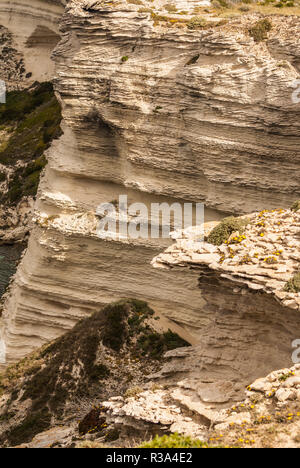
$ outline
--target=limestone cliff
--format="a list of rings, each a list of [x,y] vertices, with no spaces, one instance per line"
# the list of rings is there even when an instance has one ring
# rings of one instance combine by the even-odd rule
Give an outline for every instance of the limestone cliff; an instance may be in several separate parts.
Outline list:
[[[188,342],[197,344],[211,323],[211,311],[196,285],[199,272],[195,270],[188,279],[183,269],[177,269],[172,276],[168,270],[151,269],[150,261],[163,247],[162,241],[120,241],[99,239],[96,234],[97,219],[94,214],[99,203],[116,200],[119,194],[128,194],[129,202],[142,201],[147,205],[154,201],[201,201],[216,211],[206,211],[206,221],[220,219],[222,211],[245,213],[261,208],[287,207],[299,194],[299,108],[290,100],[299,65],[299,18],[274,16],[267,37],[256,42],[250,32],[260,18],[256,13],[225,21],[208,14],[204,25],[191,20],[195,2],[184,2],[184,14],[161,15],[161,4],[155,1],[146,7],[122,1],[117,3],[84,0],[69,2],[61,21],[61,40],[53,53],[56,64],[55,90],[63,108],[63,135],[52,146],[47,156],[49,162],[39,190],[34,227],[27,252],[19,268],[5,305],[3,342],[6,348],[6,362],[17,359],[37,346],[69,329],[78,319],[96,310],[113,298],[130,297],[145,298],[161,314],[178,323]],[[257,322],[261,319],[257,316],[248,320],[249,341],[256,332]],[[290,324],[297,313],[289,308]],[[239,324],[233,346],[239,342]],[[246,314],[246,300],[241,314]]]

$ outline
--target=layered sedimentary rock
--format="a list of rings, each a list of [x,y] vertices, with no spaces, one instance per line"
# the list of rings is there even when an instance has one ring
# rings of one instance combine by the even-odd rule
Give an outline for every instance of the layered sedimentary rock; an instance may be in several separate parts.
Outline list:
[[[209,323],[199,331],[198,337],[200,344],[191,348],[168,353],[170,362],[164,367],[160,376],[168,377],[173,371],[183,378],[177,394],[179,400],[190,399],[191,404],[203,406],[207,403],[225,403],[231,399],[239,398],[245,387],[252,380],[280,367],[289,366],[298,361],[296,350],[300,335],[300,321],[299,312],[300,304],[299,289],[294,282],[299,272],[300,222],[300,212],[289,210],[265,210],[259,213],[255,213],[246,218],[248,224],[243,232],[233,232],[227,241],[218,245],[197,241],[197,229],[191,232],[186,232],[165,252],[154,259],[153,264],[157,268],[169,266],[171,274],[179,269],[185,269],[188,277],[191,272],[193,278],[197,270],[199,276],[198,285],[206,304],[202,310],[209,318]]]
[[[212,22],[211,27],[198,31],[187,29],[182,22],[170,28],[167,22],[154,23],[150,13],[139,12],[140,7],[129,4],[111,5],[99,2],[80,2],[69,6],[62,22],[63,39],[54,53],[57,65],[57,89],[63,98],[65,107],[65,121],[75,134],[79,148],[95,154],[100,146],[102,150],[102,164],[90,153],[89,173],[96,178],[119,182],[150,192],[167,194],[183,199],[197,200],[224,211],[250,212],[263,207],[287,206],[299,192],[299,107],[292,100],[294,82],[298,75],[299,41],[299,20],[295,18],[275,18],[267,43],[255,43],[247,30],[256,21],[256,17],[220,25]],[[72,172],[71,167],[79,157],[73,156],[68,166],[63,162],[61,171]],[[94,116],[94,125],[82,126],[82,121],[88,122]]]
[[[193,344],[202,342],[212,323],[211,306],[207,305],[197,286],[199,271],[195,270],[188,278],[180,267],[172,274],[166,269],[152,269],[150,262],[165,242],[154,240],[98,239],[96,209],[100,203],[115,201],[120,194],[127,194],[130,202],[142,201],[149,207],[152,202],[197,201],[220,211],[207,211],[206,221],[219,219],[222,211],[245,213],[261,207],[287,206],[299,195],[299,109],[292,99],[299,61],[299,19],[274,17],[267,41],[255,43],[248,30],[259,18],[251,16],[224,23],[209,17],[207,27],[198,30],[189,27],[190,14],[185,14],[162,19],[158,17],[160,6],[151,2],[152,12],[139,11],[142,6],[121,2],[117,4],[85,0],[69,2],[61,23],[62,39],[53,53],[56,63],[55,87],[63,109],[63,136],[53,144],[47,156],[49,163],[40,187],[36,210],[36,226],[32,232],[28,250],[20,266],[5,306],[3,344],[6,348],[6,363],[19,358],[37,346],[70,328],[74,322],[112,299],[131,296],[147,299],[159,313],[180,324]],[[254,348],[260,313],[247,322],[249,350]],[[227,350],[238,356],[240,328],[237,323],[236,336]],[[218,360],[218,352],[203,359],[210,362]],[[291,325],[297,313],[288,307]],[[275,316],[278,321],[283,307],[278,306]],[[230,354],[226,366],[231,367],[234,359]],[[247,316],[246,301],[240,313]],[[190,13],[195,4],[186,2]],[[276,359],[282,357],[280,345]],[[231,320],[223,326],[230,329]],[[291,338],[294,332],[287,327]],[[260,311],[266,307],[262,301]]]

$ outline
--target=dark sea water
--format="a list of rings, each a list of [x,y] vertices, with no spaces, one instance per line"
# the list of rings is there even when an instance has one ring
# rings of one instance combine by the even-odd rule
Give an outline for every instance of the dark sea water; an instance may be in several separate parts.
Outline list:
[[[10,277],[15,273],[18,261],[24,248],[24,245],[16,244],[18,245],[0,246],[0,298],[4,292],[9,282]]]

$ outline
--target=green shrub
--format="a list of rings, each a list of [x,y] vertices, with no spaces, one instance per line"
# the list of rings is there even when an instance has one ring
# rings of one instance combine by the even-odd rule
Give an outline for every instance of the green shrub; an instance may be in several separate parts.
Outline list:
[[[129,57],[128,56],[124,56],[121,58],[121,62],[123,63],[127,61],[128,61]]]
[[[267,39],[268,35],[267,33],[272,29],[272,24],[269,19],[266,18],[259,21],[251,28],[249,30],[250,35],[252,36],[255,42],[260,42],[266,39]]]
[[[45,102],[49,101],[53,96],[53,91],[52,84],[48,82],[39,85],[31,92],[27,90],[17,91],[12,91],[7,93],[6,104],[0,104],[0,125],[12,121],[19,121],[23,119],[24,115],[29,114],[35,109]]]
[[[286,284],[284,288],[285,291],[289,292],[296,293],[300,292],[300,272],[298,273],[296,273]]]
[[[246,225],[250,222],[247,218],[237,218],[232,216],[223,219],[209,234],[207,238],[207,242],[216,245],[220,245],[227,241],[231,234],[237,231],[241,234],[245,229]]]
[[[187,24],[187,28],[191,30],[203,29],[204,28],[207,26],[207,22],[205,19],[198,16],[194,16],[196,17],[191,18],[189,22]]]
[[[208,446],[207,444],[197,439],[193,439],[188,436],[179,435],[178,433],[173,433],[175,434],[165,435],[160,438],[157,434],[151,441],[143,443],[139,448],[207,448]]]
[[[141,387],[137,386],[127,389],[124,395],[124,397],[125,399],[133,397],[135,397],[144,391],[143,390]]]
[[[115,351],[120,351],[120,350],[128,336],[127,318],[129,317],[130,308],[128,304],[123,304],[121,302],[106,306],[103,310],[103,314],[105,319],[105,325],[101,333],[101,338],[104,345],[109,347]]]
[[[184,340],[178,335],[174,333],[170,330],[161,334],[145,329],[141,335],[137,340],[137,347],[142,356],[148,356],[152,359],[161,359],[164,353],[171,350],[181,347],[190,346],[189,343]]]

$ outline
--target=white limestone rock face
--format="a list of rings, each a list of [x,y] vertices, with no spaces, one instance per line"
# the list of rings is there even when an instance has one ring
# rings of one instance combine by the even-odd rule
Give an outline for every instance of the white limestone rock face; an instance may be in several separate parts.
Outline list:
[[[298,75],[299,37],[300,22],[298,18],[272,18],[273,26],[267,42],[256,44],[246,31],[258,18],[238,19],[228,24],[195,31],[162,22],[155,25],[149,13],[139,12],[140,6],[121,2],[114,6],[104,2],[83,2],[70,2],[62,22],[63,39],[53,54],[57,64],[57,90],[63,96],[65,121],[72,131],[77,143],[69,158],[60,159],[59,170],[112,181],[149,192],[167,194],[177,198],[204,201],[207,205],[228,212],[250,212],[260,208],[285,207],[300,194],[299,179],[299,107],[292,102],[293,84]],[[89,168],[82,164],[83,151],[89,152]],[[289,60],[284,67],[280,62],[280,58],[289,55]],[[155,1],[151,9],[159,11]]]
[[[221,381],[228,380],[227,361],[233,366],[234,355],[240,355],[239,338],[247,309],[246,301],[236,323],[232,350],[222,356],[222,350],[232,332],[229,321],[218,327],[217,340],[223,340],[222,346],[204,353],[201,347],[207,338],[207,349],[218,318],[206,302],[197,286],[199,271],[191,271],[189,277],[180,267],[172,274],[166,269],[152,269],[150,260],[169,244],[161,241],[119,241],[99,239],[96,234],[96,208],[101,203],[116,200],[120,194],[128,194],[129,202],[142,201],[148,206],[152,202],[199,201],[218,211],[206,211],[206,222],[219,220],[222,211],[248,212],[259,207],[288,206],[299,193],[299,112],[291,100],[299,51],[299,19],[272,17],[273,26],[267,42],[256,44],[246,31],[258,17],[238,19],[228,23],[194,31],[187,28],[183,23],[155,22],[149,13],[139,12],[140,6],[122,1],[116,4],[83,0],[69,2],[61,23],[62,39],[53,53],[56,64],[55,88],[63,109],[63,136],[53,144],[48,154],[49,163],[40,186],[36,208],[36,221],[27,250],[5,304],[3,338],[5,342],[7,363],[16,360],[37,346],[69,329],[76,321],[114,299],[133,296],[147,300],[158,312],[179,324],[191,343],[199,346],[208,370],[209,365],[220,358],[222,363],[216,377]],[[244,339],[249,353],[254,348],[259,314],[249,318]],[[216,262],[216,252],[209,250],[201,260]],[[187,22],[191,17],[195,2],[187,2]],[[238,367],[243,374],[246,361],[245,355]],[[289,59],[286,67],[278,65],[283,56]],[[159,2],[148,5],[158,13]],[[218,306],[218,315],[224,306],[224,299]],[[259,357],[266,351],[263,345],[259,350]],[[274,360],[283,355],[280,348]],[[263,375],[271,370],[262,366]],[[196,263],[199,252],[194,252]]]

